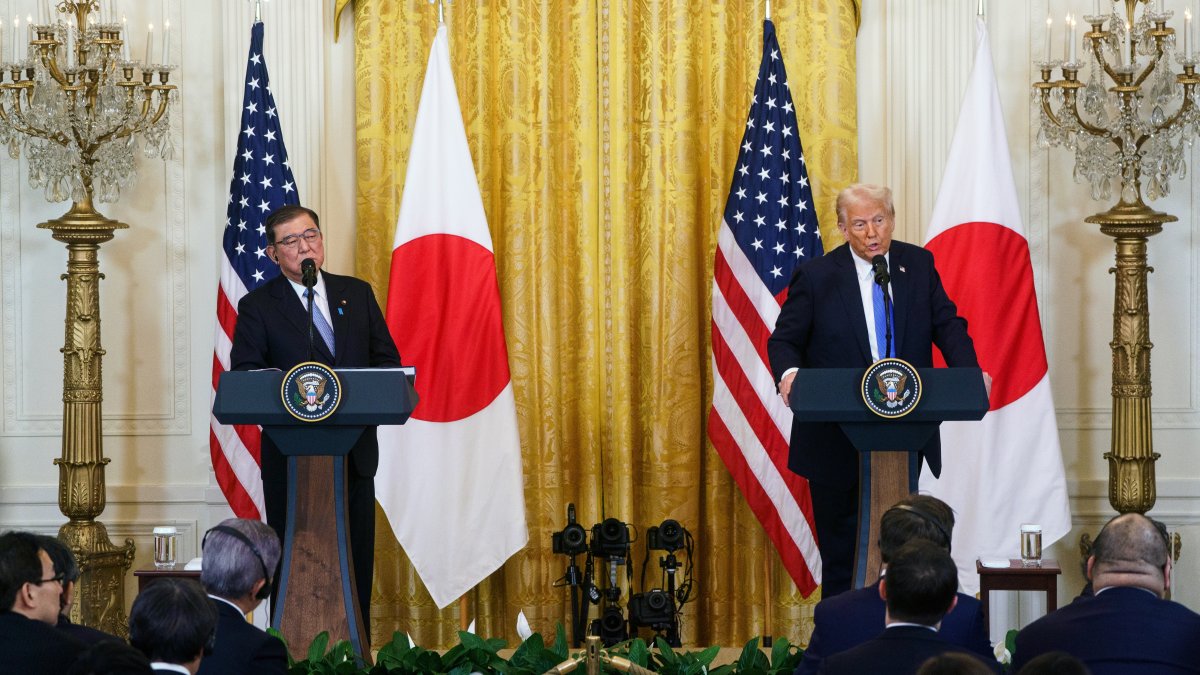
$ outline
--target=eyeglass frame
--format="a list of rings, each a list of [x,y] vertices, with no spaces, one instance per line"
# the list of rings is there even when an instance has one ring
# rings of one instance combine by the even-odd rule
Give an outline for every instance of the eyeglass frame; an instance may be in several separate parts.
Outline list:
[[[323,235],[319,228],[313,228],[309,228],[300,233],[291,235],[280,240],[270,243],[270,246],[278,247],[282,246],[291,250],[297,250],[301,239],[311,245],[320,240]]]
[[[66,574],[60,573],[48,579],[39,579],[25,582],[36,586],[40,586],[45,583],[56,582],[63,586]]]

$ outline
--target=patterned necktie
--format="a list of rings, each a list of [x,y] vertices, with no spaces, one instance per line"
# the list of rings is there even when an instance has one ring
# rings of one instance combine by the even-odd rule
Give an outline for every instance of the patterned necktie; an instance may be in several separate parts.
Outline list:
[[[318,296],[313,289],[306,289],[306,299],[310,292],[314,300],[313,315],[313,324],[329,349],[331,354],[336,354],[335,347],[334,333],[332,328],[326,319],[322,311],[315,304],[315,300]]]
[[[887,333],[887,321],[890,317],[885,315],[885,305],[882,285],[873,284],[873,293],[874,327],[877,340],[877,349],[880,354],[880,358],[886,358],[895,355],[894,334],[891,348],[888,350]]]

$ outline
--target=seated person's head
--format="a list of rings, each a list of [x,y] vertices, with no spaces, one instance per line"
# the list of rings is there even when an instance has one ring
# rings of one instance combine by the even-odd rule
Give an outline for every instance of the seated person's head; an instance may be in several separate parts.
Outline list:
[[[926,539],[950,552],[952,534],[955,520],[952,509],[944,502],[932,496],[915,494],[904,498],[884,513],[880,521],[879,547],[882,561],[887,564],[899,548],[914,539]]]
[[[1161,596],[1169,584],[1171,568],[1167,542],[1155,521],[1141,514],[1131,513],[1117,516],[1107,523],[1096,538],[1088,564],[1088,571],[1095,590],[1116,586],[1129,586],[1147,589]]]
[[[929,658],[917,669],[916,675],[993,675],[994,671],[987,665],[979,659],[971,655],[960,652],[948,652]]]
[[[1052,651],[1038,656],[1031,660],[1019,671],[1017,675],[1090,675],[1090,671],[1081,660],[1065,652],[1059,651]]]
[[[129,618],[130,644],[146,655],[151,661],[182,665],[195,672],[204,653],[211,650],[217,622],[217,612],[211,601],[198,584],[191,580],[164,578],[150,583],[134,600]]]
[[[73,553],[67,545],[55,536],[44,535],[39,537],[39,542],[50,558],[56,575],[61,575],[63,590],[60,605],[60,613],[68,614],[73,603],[80,573],[77,562]]]
[[[123,641],[105,641],[94,644],[79,655],[67,675],[153,675],[149,659],[141,652]]]
[[[927,540],[917,539],[901,547],[895,554],[881,583],[880,592],[886,603],[888,623],[901,622],[935,626],[957,602],[958,574],[956,565],[948,552],[943,548]]]
[[[14,531],[0,535],[0,611],[11,611],[50,625],[55,625],[59,616],[62,591],[61,578],[56,575],[50,558],[41,545],[39,536],[31,533]]]
[[[203,542],[201,582],[208,593],[231,600],[245,600],[253,610],[260,600],[269,596],[270,584],[280,557],[280,542],[274,530],[262,521],[232,518],[224,521],[207,532]]]

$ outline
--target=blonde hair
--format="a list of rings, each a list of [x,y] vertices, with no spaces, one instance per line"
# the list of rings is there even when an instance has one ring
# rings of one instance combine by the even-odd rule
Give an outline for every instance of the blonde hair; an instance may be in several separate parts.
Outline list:
[[[849,186],[840,191],[836,200],[836,211],[839,225],[846,222],[846,213],[849,205],[867,202],[880,204],[884,206],[889,216],[895,218],[895,211],[891,189],[885,186],[862,183],[857,183]]]

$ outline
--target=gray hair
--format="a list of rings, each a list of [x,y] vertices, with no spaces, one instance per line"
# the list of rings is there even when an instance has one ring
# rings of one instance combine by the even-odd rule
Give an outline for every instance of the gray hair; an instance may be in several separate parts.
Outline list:
[[[847,209],[850,204],[873,203],[883,205],[890,217],[895,218],[895,211],[891,189],[885,186],[861,183],[856,183],[845,188],[837,194],[836,205],[837,220],[839,224],[845,223],[847,218]]]
[[[215,596],[227,598],[241,598],[251,593],[256,582],[264,578],[263,569],[265,565],[267,578],[273,577],[280,558],[281,547],[278,537],[273,529],[261,521],[246,519],[232,518],[224,521],[218,526],[231,528],[241,533],[253,543],[254,551],[243,541],[236,537],[216,529],[210,530],[205,536],[200,580],[206,591]]]

